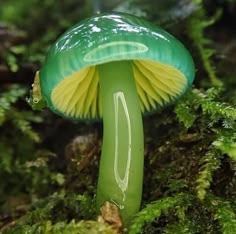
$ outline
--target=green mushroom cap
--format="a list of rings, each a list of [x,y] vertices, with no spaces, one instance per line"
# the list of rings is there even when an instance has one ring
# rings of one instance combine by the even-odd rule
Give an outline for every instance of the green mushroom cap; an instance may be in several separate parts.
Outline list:
[[[50,49],[47,55],[45,63],[39,73],[41,90],[43,96],[48,106],[56,113],[68,118],[76,120],[80,119],[101,118],[102,114],[101,98],[99,88],[99,79],[98,66],[105,63],[116,61],[129,61],[132,67],[138,95],[142,112],[152,111],[171,102],[184,93],[187,88],[191,85],[194,77],[194,66],[193,61],[189,53],[183,45],[171,35],[162,29],[142,19],[130,15],[118,13],[100,14],[84,20],[68,30],[58,39]]]

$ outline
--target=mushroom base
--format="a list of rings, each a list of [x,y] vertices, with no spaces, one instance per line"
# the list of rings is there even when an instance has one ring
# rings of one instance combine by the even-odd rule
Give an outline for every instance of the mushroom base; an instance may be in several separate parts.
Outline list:
[[[139,100],[136,88],[131,61],[116,61],[97,66],[99,74],[101,100],[103,115],[103,142],[99,173],[97,195],[97,205],[99,209],[106,201],[112,202],[119,207],[123,222],[127,224],[131,216],[139,210],[142,196],[143,170],[144,146],[142,118]]]

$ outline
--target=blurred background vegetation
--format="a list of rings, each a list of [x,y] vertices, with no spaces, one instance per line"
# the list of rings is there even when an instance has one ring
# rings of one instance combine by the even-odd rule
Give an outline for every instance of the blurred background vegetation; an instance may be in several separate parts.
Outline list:
[[[116,233],[120,232],[139,233],[210,233],[214,234],[221,233],[232,234],[236,233],[236,92],[236,0],[168,0],[162,1],[144,0],[131,0],[127,1],[117,0],[69,0],[65,1],[41,0],[1,0],[0,5],[0,233]],[[193,88],[177,104],[150,116],[144,117],[145,137],[145,173],[142,209],[133,219],[130,227],[119,230],[114,223],[98,222],[98,214],[94,206],[102,132],[102,123],[72,123],[55,115],[48,110],[34,112],[25,100],[29,95],[35,73],[43,63],[47,50],[60,34],[77,22],[96,13],[109,11],[118,11],[125,12],[145,18],[162,27],[180,39],[191,52],[196,64],[196,77]]]

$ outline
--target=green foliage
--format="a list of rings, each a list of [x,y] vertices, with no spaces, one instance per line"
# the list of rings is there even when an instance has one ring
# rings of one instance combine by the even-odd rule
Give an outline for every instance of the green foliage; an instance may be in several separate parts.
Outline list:
[[[29,152],[33,142],[39,142],[39,135],[33,130],[31,126],[31,122],[40,122],[41,118],[36,116],[30,111],[22,111],[14,107],[14,104],[21,99],[26,94],[26,89],[22,87],[17,85],[13,85],[7,91],[3,92],[0,96],[0,124],[1,128],[0,143],[1,154],[4,156],[0,158],[0,173],[3,177],[4,172],[11,173],[14,171],[14,164],[17,165],[17,159],[15,159],[16,154],[20,154],[21,148],[25,150],[24,155],[27,151]],[[25,143],[23,142],[28,141],[28,145],[23,146],[21,143]],[[11,141],[8,141],[10,137]],[[18,141],[20,137],[21,141]]]
[[[235,161],[236,161],[236,132],[232,132],[234,133],[230,133],[223,134],[225,133],[220,134],[220,136],[212,143],[215,148],[219,149],[222,153],[226,154],[230,157]]]
[[[26,89],[17,85],[13,85],[9,90],[1,94],[0,99],[0,126],[3,124],[6,118],[7,111],[9,111],[11,107],[11,104],[14,104],[19,98],[23,97],[26,93]]]
[[[33,233],[37,232],[44,233],[58,233],[59,229],[61,231],[60,233],[96,233],[114,233],[114,231],[109,227],[103,224],[93,221],[88,220],[94,218],[94,214],[96,214],[95,207],[95,203],[93,199],[88,196],[84,195],[78,195],[70,193],[65,193],[65,191],[61,191],[45,198],[46,199],[41,199],[33,203],[33,210],[26,215],[23,219],[19,220],[18,224],[12,229],[6,229],[5,233]],[[81,222],[70,221],[71,217],[76,217]],[[84,221],[82,219],[85,219],[89,221]],[[68,222],[64,220],[69,220]]]
[[[222,83],[219,79],[216,74],[215,68],[212,61],[212,57],[215,53],[214,49],[210,48],[211,40],[206,37],[204,33],[206,28],[210,26],[216,22],[216,20],[218,20],[221,15],[221,11],[217,11],[215,15],[209,19],[207,18],[205,10],[203,6],[202,0],[196,0],[192,2],[194,2],[198,5],[197,10],[190,19],[187,24],[187,28],[190,36],[194,44],[197,49],[202,62],[203,66],[206,71],[213,86],[220,86],[223,84]]]
[[[196,89],[193,90],[193,92],[196,102],[200,104],[202,109],[203,113],[209,115],[211,120],[214,123],[218,122],[221,118],[223,120],[226,128],[231,128],[233,127],[233,123],[236,119],[236,108],[233,107],[223,102],[215,101],[214,99],[218,98],[222,93],[220,89],[217,89],[211,88],[207,90],[205,94]]]
[[[30,112],[21,112],[11,111],[10,113],[9,120],[11,120],[15,128],[19,129],[25,136],[28,136],[28,138],[35,142],[39,142],[40,140],[40,138],[38,134],[32,130],[31,124],[32,123],[28,122],[33,120],[34,122],[41,121],[41,119],[36,117]]]
[[[77,219],[89,219],[94,218],[96,213],[95,202],[91,197],[84,195],[79,195],[63,191],[57,193],[57,192],[52,195],[40,200],[35,203],[35,209],[27,215],[24,221],[25,224],[29,224],[31,225],[46,221],[53,218],[53,221],[56,222],[67,220],[71,217],[77,217]]]
[[[195,234],[196,232],[194,226],[193,228],[193,224],[190,220],[186,219],[184,220],[180,220],[180,221],[173,224],[171,224],[167,225],[167,226],[164,232],[166,234],[174,234],[172,233],[179,234]]]
[[[221,101],[215,101],[222,93],[221,89],[211,88],[204,92],[197,89],[194,89],[187,94],[175,107],[175,111],[180,122],[182,122],[186,128],[190,128],[198,117],[199,116],[198,112],[199,108],[206,119],[207,117],[209,126],[212,126],[220,121],[223,123],[223,127],[229,130],[234,129],[235,125],[234,121],[236,120],[236,108],[233,107]]]
[[[184,96],[186,97],[179,102],[178,103],[175,108],[175,112],[180,122],[182,122],[187,129],[191,127],[196,119],[197,118],[196,114],[192,111],[192,101],[191,94],[189,94]]]
[[[230,202],[214,195],[210,193],[206,193],[206,199],[198,204],[194,197],[189,193],[180,193],[175,195],[175,196],[163,198],[148,205],[138,213],[135,215],[129,228],[129,234],[134,234],[143,232],[144,233],[164,233],[168,234],[173,233],[179,234],[206,233],[206,229],[211,233],[216,233],[233,234],[236,230],[236,214],[235,210]],[[158,223],[159,227],[155,232],[154,226],[148,229],[143,225],[151,224],[153,222]],[[166,227],[161,227],[159,221],[160,219],[164,220],[165,217],[167,223]],[[218,225],[214,224],[216,220],[220,224]],[[198,215],[196,209],[200,210]],[[206,214],[204,210],[209,210]],[[205,223],[203,223],[203,219]]]
[[[218,152],[213,149],[211,150],[209,150],[206,155],[202,158],[201,166],[196,182],[196,189],[197,197],[201,200],[203,200],[204,199],[212,181],[213,174],[219,167],[221,163],[220,160],[220,156],[219,152]]]
[[[159,206],[152,209],[152,205],[147,205],[147,212],[144,207],[144,213],[140,212],[140,217],[138,213],[138,219],[134,218],[131,228],[131,233],[134,228],[134,233],[140,233],[141,227],[145,224],[150,227],[146,233],[154,233],[155,228],[151,224],[154,220],[161,226],[161,218],[164,214],[167,218],[167,224],[165,228],[158,228],[165,233],[205,233],[209,229],[213,233],[218,232],[219,228],[223,226],[224,220],[226,227],[232,225],[236,212],[232,205],[231,201],[227,202],[228,206],[221,212],[226,213],[226,217],[221,219],[219,226],[213,225],[214,219],[218,220],[219,210],[211,209],[206,203],[209,199],[209,190],[214,191],[214,186],[215,175],[219,173],[219,169],[224,167],[224,159],[226,155],[234,159],[235,148],[235,113],[236,109],[228,103],[222,102],[222,98],[224,91],[222,88],[211,88],[205,91],[194,89],[181,99],[175,107],[175,111],[179,122],[183,123],[185,129],[181,134],[197,135],[196,139],[180,137],[185,145],[193,142],[197,146],[190,146],[194,152],[192,156],[188,153],[184,156],[188,161],[194,165],[197,160],[198,168],[197,172],[194,176],[190,174],[188,179],[174,178],[175,174],[183,174],[176,171],[176,166],[178,167],[177,160],[172,158],[173,164],[158,170],[157,175],[161,180],[153,180],[152,184],[164,183],[166,187],[165,194],[179,192],[187,189],[186,198],[196,196],[188,202],[182,203],[182,207],[185,211],[182,220],[178,215],[178,222],[173,217],[173,212],[160,212],[165,203],[165,198],[170,198],[167,196],[153,203]],[[181,157],[175,149],[176,136],[172,136],[167,145],[171,145],[172,150],[167,150],[163,145],[159,153],[164,151],[164,154],[177,154],[177,158]],[[206,210],[212,214],[213,220],[208,220],[207,215],[201,217],[197,214],[199,209]],[[198,200],[202,201],[195,207],[194,204]],[[187,147],[184,152],[189,152]],[[194,190],[196,195],[191,195]],[[188,210],[192,209],[192,215]],[[227,225],[228,219],[231,224]],[[228,232],[224,229],[222,233]],[[167,132],[166,135],[172,135]],[[157,189],[163,189],[161,186]],[[231,170],[235,170],[232,166]],[[179,184],[183,186],[178,187]]]
[[[221,228],[221,232],[224,234],[231,234],[236,233],[236,213],[229,201],[223,199],[213,195],[214,194],[207,194],[207,204],[206,204],[212,212],[215,220],[217,220],[219,223]]]
[[[95,234],[113,234],[117,233],[109,226],[95,221],[82,221],[76,222],[73,220],[68,223],[64,222],[60,222],[53,224],[50,220],[42,222],[32,225],[33,226],[27,225],[19,226],[7,231],[3,232],[3,234],[26,234],[24,233],[31,234],[39,233],[46,234],[59,234],[57,233],[64,234]]]
[[[145,223],[149,223],[153,221],[156,219],[160,218],[161,215],[168,215],[168,212],[172,209],[179,208],[185,204],[185,208],[187,208],[190,203],[190,196],[182,193],[181,193],[171,197],[166,197],[149,204],[144,208],[136,214],[132,221],[132,223],[129,227],[129,234],[136,234],[140,233]]]
[[[3,51],[5,55],[6,64],[7,64],[11,71],[16,72],[24,63],[42,63],[48,48],[53,41],[66,29],[91,13],[92,10],[88,1],[79,1],[69,0],[65,3],[61,2],[55,3],[54,1],[28,0],[21,1],[13,0],[0,2],[0,22],[6,22],[9,26],[7,27],[13,28],[10,26],[14,25],[14,30],[10,30],[10,34],[13,38],[8,41],[6,50]],[[28,40],[32,41],[27,44]],[[28,10],[33,9],[35,10]]]
[[[4,201],[4,205],[0,207],[0,212],[9,208],[6,201],[12,197],[18,190],[32,184],[36,177],[29,175],[29,168],[25,166],[26,161],[30,159],[35,153],[35,143],[39,143],[40,139],[39,134],[33,130],[32,123],[41,123],[42,118],[32,113],[32,111],[25,110],[24,97],[26,90],[24,87],[17,85],[13,85],[0,94],[0,125],[1,129],[0,136],[0,193],[1,195],[0,202]],[[17,108],[18,105],[23,107]],[[6,195],[5,191],[9,192]],[[31,189],[29,186],[27,189]]]
[[[184,127],[189,130],[196,130],[198,126],[201,136],[207,140],[204,155],[200,157],[199,162],[200,167],[196,178],[195,189],[197,198],[203,201],[202,205],[206,207],[212,214],[215,220],[219,222],[221,230],[221,233],[235,233],[235,218],[236,212],[231,202],[215,196],[209,193],[209,189],[214,190],[213,185],[214,176],[217,174],[217,170],[221,167],[223,167],[224,159],[226,155],[235,161],[235,146],[236,138],[235,131],[236,127],[235,123],[236,117],[236,108],[227,103],[221,101],[224,96],[224,90],[220,88],[211,88],[204,92],[198,89],[194,89],[187,94],[178,104],[175,108],[178,120],[183,123]],[[234,170],[233,166],[230,170]]]
[[[235,131],[236,109],[228,104],[223,102],[217,101],[222,93],[222,89],[210,88],[206,92],[202,92],[198,89],[194,89],[176,106],[175,111],[180,122],[182,122],[186,128],[194,127],[194,122],[197,121],[203,124],[203,128],[207,128],[207,129],[212,131],[211,135],[212,141],[208,143],[212,144],[207,150],[206,154],[201,158],[200,163],[201,167],[196,181],[196,187],[197,195],[200,200],[204,199],[207,191],[211,184],[213,175],[216,170],[220,167],[222,157],[221,152],[228,154],[232,159],[235,159]]]

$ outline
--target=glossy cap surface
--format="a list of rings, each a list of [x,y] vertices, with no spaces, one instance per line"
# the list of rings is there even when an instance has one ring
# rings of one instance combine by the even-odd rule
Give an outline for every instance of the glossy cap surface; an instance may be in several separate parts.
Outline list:
[[[52,110],[61,115],[68,116],[57,104],[57,100],[62,93],[62,88],[72,89],[74,85],[70,83],[76,81],[76,77],[85,83],[87,78],[85,74],[90,74],[90,84],[92,88],[84,83],[83,87],[87,87],[91,100],[93,95],[99,95],[97,90],[99,86],[99,78],[96,72],[96,66],[107,62],[123,60],[130,60],[134,61],[133,66],[136,67],[136,77],[141,77],[139,81],[141,89],[143,80],[149,80],[149,88],[139,91],[139,95],[144,92],[146,96],[140,97],[140,102],[143,112],[155,109],[156,104],[164,105],[180,95],[191,85],[194,77],[194,65],[191,56],[184,46],[176,39],[171,35],[162,29],[142,19],[130,15],[118,13],[96,15],[84,20],[67,31],[58,39],[50,49],[47,55],[46,60],[40,72],[40,84],[42,92],[47,104]],[[157,97],[152,97],[154,105],[148,96],[149,89],[154,89],[158,82],[154,81],[157,76],[162,84],[161,88],[162,92],[159,102]],[[92,103],[90,107],[86,107],[88,113],[77,115],[69,115],[69,118],[90,118],[103,116],[97,110],[91,111]],[[177,89],[173,86],[172,91],[168,90],[168,87],[176,83],[178,87]],[[92,104],[99,106],[99,97],[96,97],[96,104]],[[96,85],[92,84],[92,79],[96,80]],[[162,76],[167,81],[164,85]],[[153,73],[150,81],[149,73]],[[75,84],[79,87],[79,81]],[[79,88],[75,92],[80,92]],[[177,78],[172,80],[175,75]],[[147,104],[143,103],[146,99]],[[73,92],[70,89],[68,93]],[[73,104],[76,105],[76,99]],[[170,94],[174,91],[174,95]],[[66,106],[65,102],[62,106]],[[166,95],[171,97],[166,98]]]

